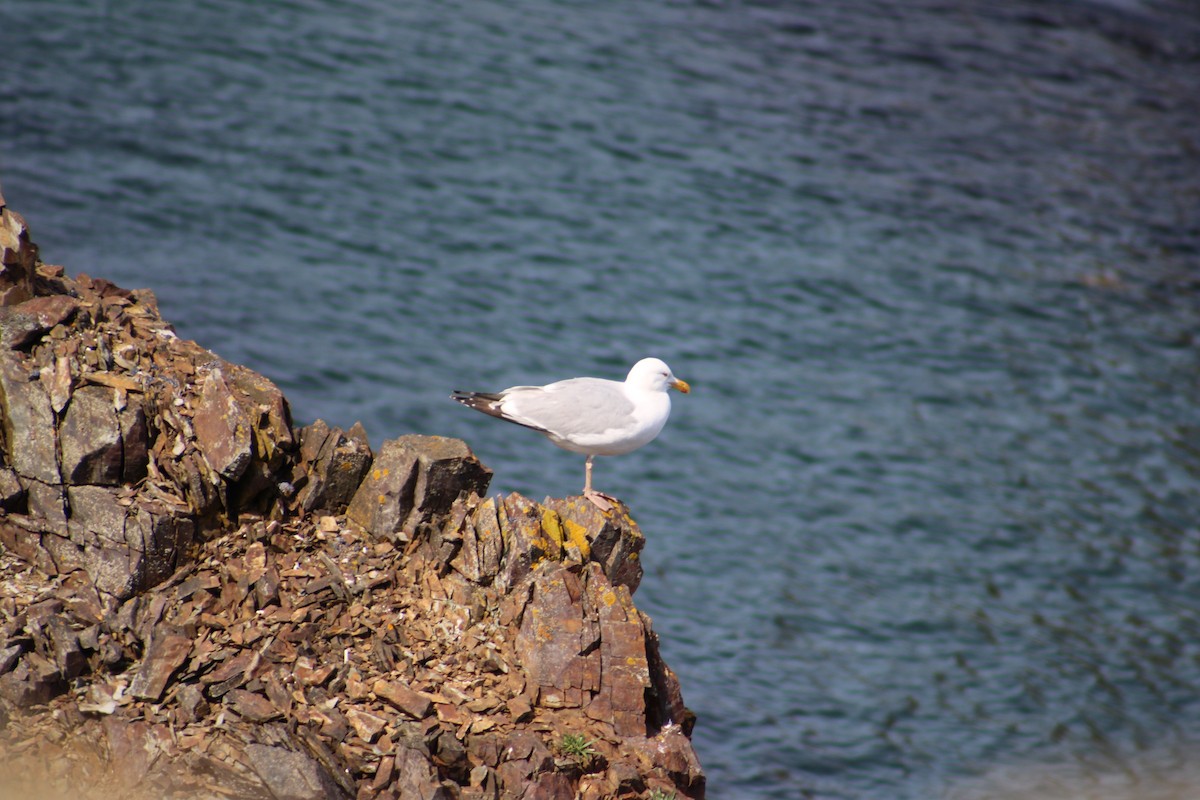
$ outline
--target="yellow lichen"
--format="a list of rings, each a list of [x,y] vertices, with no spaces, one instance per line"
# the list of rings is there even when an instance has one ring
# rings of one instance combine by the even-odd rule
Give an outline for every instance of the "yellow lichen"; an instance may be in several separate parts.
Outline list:
[[[559,517],[556,513],[548,509],[543,509],[541,524],[541,529],[561,547],[563,543],[563,532]]]

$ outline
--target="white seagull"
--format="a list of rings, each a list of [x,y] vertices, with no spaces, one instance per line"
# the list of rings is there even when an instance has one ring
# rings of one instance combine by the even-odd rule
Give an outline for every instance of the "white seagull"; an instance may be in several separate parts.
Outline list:
[[[592,489],[593,457],[627,454],[647,444],[660,433],[668,418],[671,406],[668,390],[674,388],[685,394],[690,392],[689,384],[675,377],[668,365],[658,358],[644,358],[633,366],[623,382],[590,377],[573,378],[541,386],[514,386],[495,393],[454,391],[452,399],[475,410],[540,432],[560,448],[586,455],[584,496],[603,511],[611,510],[613,498]]]

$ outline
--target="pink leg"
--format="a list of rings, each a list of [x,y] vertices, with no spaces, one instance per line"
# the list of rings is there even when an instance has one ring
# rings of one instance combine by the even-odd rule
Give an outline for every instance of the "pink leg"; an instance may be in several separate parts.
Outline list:
[[[602,511],[610,511],[613,507],[613,498],[592,489],[592,476],[593,460],[594,456],[589,455],[585,464],[585,484],[583,492],[585,498],[586,498]]]

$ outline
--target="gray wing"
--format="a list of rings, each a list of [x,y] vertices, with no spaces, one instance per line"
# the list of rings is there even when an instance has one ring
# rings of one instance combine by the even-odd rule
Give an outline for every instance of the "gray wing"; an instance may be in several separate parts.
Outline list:
[[[524,386],[512,387],[501,393],[500,409],[506,419],[567,439],[577,436],[627,428],[635,425],[634,406],[625,393],[623,383],[595,378],[575,378],[540,387]]]

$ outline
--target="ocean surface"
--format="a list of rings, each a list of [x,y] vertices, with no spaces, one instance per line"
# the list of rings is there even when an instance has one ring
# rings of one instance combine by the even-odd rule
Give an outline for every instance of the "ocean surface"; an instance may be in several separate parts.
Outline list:
[[[625,457],[597,460],[596,486],[627,501],[648,538],[639,606],[649,612],[698,722],[694,739],[715,800],[1200,796],[1200,67],[1200,6],[1193,0],[943,0],[523,2],[7,0],[0,6],[0,185],[51,263],[154,292],[179,334],[268,375],[287,392],[297,422],[365,423],[374,444],[411,431],[463,437],[496,473],[493,490],[541,497],[579,492],[584,462],[531,432],[461,409],[447,395],[585,375],[620,378],[639,357],[656,354],[693,385],[657,442]]]

